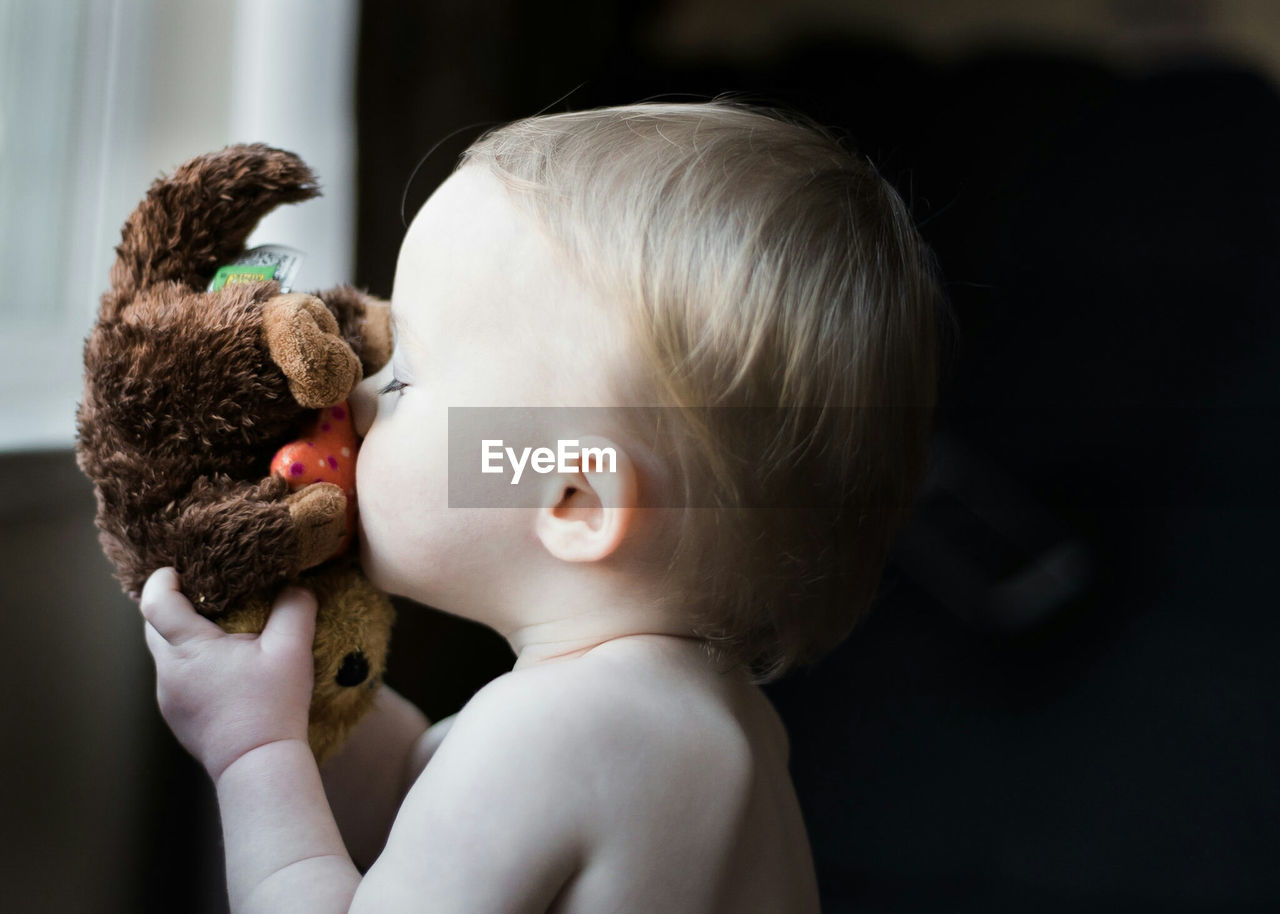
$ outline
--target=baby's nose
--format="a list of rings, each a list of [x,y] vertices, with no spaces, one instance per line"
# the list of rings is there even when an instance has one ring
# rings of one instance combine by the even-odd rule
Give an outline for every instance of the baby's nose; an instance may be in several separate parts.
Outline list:
[[[366,379],[356,386],[349,397],[349,401],[356,434],[363,438],[367,433],[376,415],[377,409],[377,396],[376,391],[387,383],[386,375],[390,373],[389,366],[376,374]]]

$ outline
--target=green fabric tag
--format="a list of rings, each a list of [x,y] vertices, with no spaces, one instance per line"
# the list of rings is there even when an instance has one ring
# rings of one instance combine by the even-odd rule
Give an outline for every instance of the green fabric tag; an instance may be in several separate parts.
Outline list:
[[[228,284],[241,284],[258,282],[274,279],[279,265],[274,264],[262,265],[258,266],[237,264],[224,266],[219,269],[208,287],[208,291],[218,291]]]

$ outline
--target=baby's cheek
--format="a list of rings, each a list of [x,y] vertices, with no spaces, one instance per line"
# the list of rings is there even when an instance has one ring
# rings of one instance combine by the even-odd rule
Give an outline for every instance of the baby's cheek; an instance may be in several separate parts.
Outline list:
[[[360,514],[364,514],[372,508],[371,500],[375,493],[374,478],[374,452],[376,448],[376,441],[369,437],[365,437],[360,443],[356,453],[355,470],[355,486],[359,501]]]
[[[382,494],[378,489],[377,462],[377,441],[366,436],[358,450],[355,470],[358,505],[357,523],[359,560],[366,573],[372,581],[376,563],[376,556],[380,539],[378,521],[382,516]],[[374,585],[382,586],[377,580]]]
[[[396,505],[402,502],[403,493],[397,492],[398,484],[394,478],[394,465],[386,452],[390,443],[384,435],[375,426],[360,444],[355,465],[355,483],[358,500],[360,523],[362,528],[378,531]]]

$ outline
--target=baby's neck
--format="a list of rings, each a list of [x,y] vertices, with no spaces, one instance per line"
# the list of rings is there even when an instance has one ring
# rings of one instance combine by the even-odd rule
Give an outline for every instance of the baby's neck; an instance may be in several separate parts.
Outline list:
[[[508,593],[502,607],[511,615],[488,623],[507,640],[517,658],[513,671],[564,660],[577,659],[608,644],[635,644],[646,640],[638,636],[649,636],[657,643],[666,643],[686,649],[701,643],[677,607],[657,594],[658,585],[648,579],[606,568],[556,562],[548,575],[527,574]]]
[[[553,642],[529,644],[519,651],[512,672],[543,664],[578,658],[598,649],[628,641],[645,640],[653,642],[664,642],[696,645],[699,640],[691,635],[654,632],[634,632],[602,638],[594,638],[584,639],[585,643],[575,646]]]

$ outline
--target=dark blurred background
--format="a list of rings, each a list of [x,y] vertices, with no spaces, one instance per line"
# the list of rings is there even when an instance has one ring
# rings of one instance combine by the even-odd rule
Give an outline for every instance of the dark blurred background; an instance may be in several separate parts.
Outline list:
[[[1280,808],[1275,535],[1280,495],[1274,476],[1280,331],[1280,103],[1276,83],[1280,17],[1270,4],[1143,0],[1056,5],[962,2],[561,3],[553,8],[504,0],[450,4],[381,0],[360,10],[355,100],[358,131],[357,284],[389,297],[398,247],[409,219],[482,129],[521,116],[651,99],[702,100],[723,93],[800,110],[847,136],[899,190],[939,257],[960,331],[944,384],[931,476],[893,555],[875,611],[829,659],[765,688],[791,732],[793,775],[808,826],[826,911],[1280,911]],[[11,847],[47,910],[224,911],[216,806],[202,773],[172,740],[153,706],[151,661],[131,620],[57,662],[115,669],[116,697],[72,683],[49,659],[59,631],[94,601],[137,612],[118,592],[93,537],[93,493],[68,451],[6,456],[3,538],[12,613],[39,620],[34,645],[17,651],[4,762]],[[505,642],[489,630],[401,600],[388,681],[438,720],[513,662]],[[68,857],[67,827],[91,833],[90,852]],[[96,846],[114,850],[124,869],[94,864]],[[130,754],[107,751],[124,732]],[[87,570],[67,575],[68,554]]]

